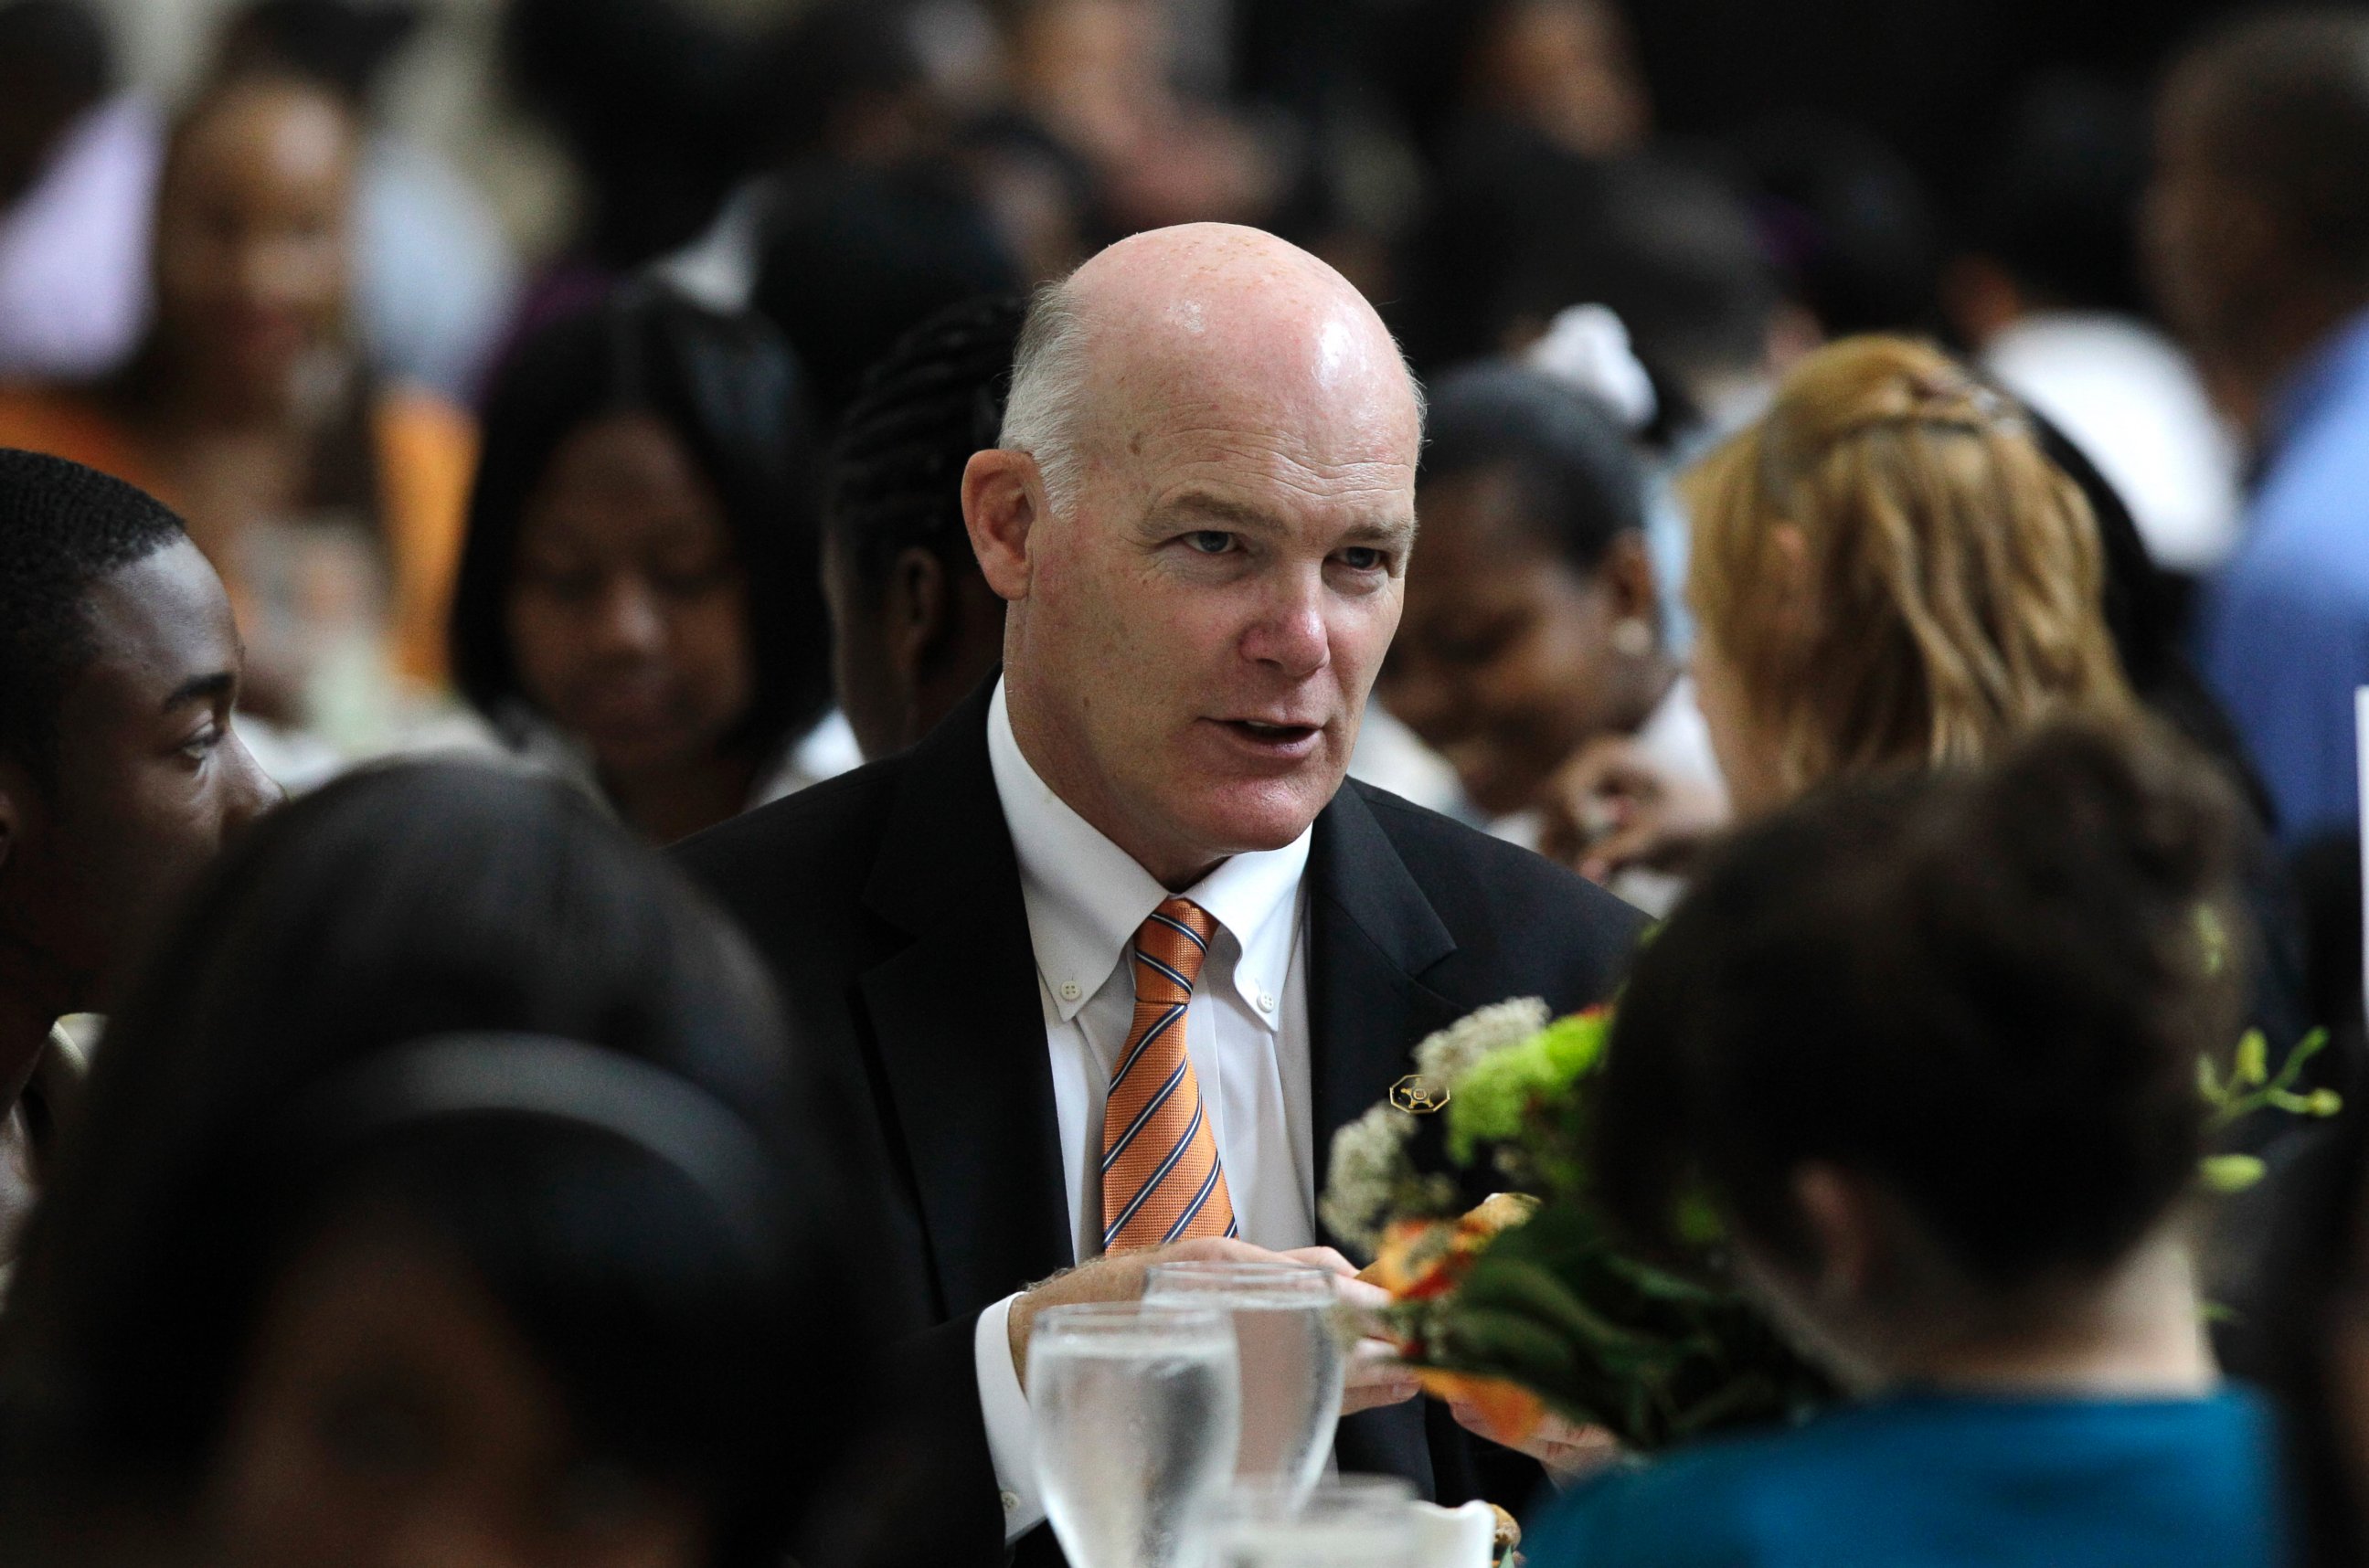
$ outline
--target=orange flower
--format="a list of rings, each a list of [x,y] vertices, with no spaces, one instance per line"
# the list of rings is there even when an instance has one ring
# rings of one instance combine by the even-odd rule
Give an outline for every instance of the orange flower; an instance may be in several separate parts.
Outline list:
[[[1428,1368],[1416,1371],[1419,1384],[1425,1391],[1471,1417],[1483,1436],[1506,1447],[1516,1447],[1534,1435],[1545,1419],[1547,1409],[1537,1394],[1501,1378]]]
[[[1452,1290],[1469,1263],[1469,1255],[1457,1248],[1459,1224],[1446,1220],[1402,1219],[1390,1223],[1375,1261],[1359,1276],[1381,1287],[1399,1301],[1427,1299]]]

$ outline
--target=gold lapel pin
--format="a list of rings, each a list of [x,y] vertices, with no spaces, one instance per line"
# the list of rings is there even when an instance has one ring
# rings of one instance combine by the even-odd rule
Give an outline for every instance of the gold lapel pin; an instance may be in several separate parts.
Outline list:
[[[1397,1109],[1412,1115],[1427,1115],[1438,1112],[1449,1102],[1450,1094],[1445,1088],[1436,1089],[1421,1075],[1408,1075],[1393,1084],[1389,1093],[1390,1103]]]

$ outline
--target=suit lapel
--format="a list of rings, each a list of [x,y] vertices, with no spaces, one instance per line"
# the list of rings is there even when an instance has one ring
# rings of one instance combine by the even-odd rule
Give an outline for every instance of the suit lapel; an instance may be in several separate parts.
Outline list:
[[[1355,785],[1346,784],[1318,820],[1310,859],[1310,995],[1312,1118],[1320,1184],[1333,1134],[1386,1095],[1390,1086],[1413,1070],[1408,1051],[1422,1036],[1454,1021],[1458,1008],[1422,984],[1419,977],[1455,950],[1455,944]]]
[[[939,725],[906,764],[864,896],[867,905],[915,938],[910,945],[862,975],[859,984],[920,1200],[942,1309],[949,1318],[973,1311],[1073,1260],[1042,1006],[1015,856],[995,788],[985,741],[987,690]]]
[[[1319,818],[1310,858],[1309,987],[1311,1092],[1316,1180],[1322,1190],[1334,1133],[1384,1097],[1392,1084],[1412,1070],[1409,1050],[1423,1036],[1453,1021],[1459,1010],[1417,978],[1455,950],[1455,943],[1353,784],[1347,784]],[[1410,1479],[1425,1498],[1438,1494],[1422,1401],[1344,1417],[1336,1435],[1335,1456],[1345,1471],[1394,1473]]]

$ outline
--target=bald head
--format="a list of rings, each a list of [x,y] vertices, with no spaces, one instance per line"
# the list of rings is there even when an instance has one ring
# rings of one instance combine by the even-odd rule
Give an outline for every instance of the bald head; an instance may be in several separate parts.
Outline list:
[[[1397,422],[1420,444],[1422,393],[1387,329],[1367,300],[1333,269],[1309,253],[1262,231],[1223,223],[1196,223],[1152,231],[1116,243],[1038,295],[1019,342],[1001,445],[1034,455],[1057,505],[1070,499],[1082,464],[1134,435],[1133,423],[1160,407],[1241,400],[1282,415]]]
[[[1302,833],[1341,784],[1371,682],[1395,630],[1414,527],[1413,480],[1423,425],[1419,395],[1394,342],[1368,303],[1341,276],[1309,254],[1256,230],[1202,223],[1148,233],[1110,247],[1039,299],[1023,337],[999,448],[975,454],[965,475],[965,517],[988,582],[1007,602],[1003,679],[1015,738],[1056,794],[1164,882],[1179,889],[1230,853],[1285,845]]]

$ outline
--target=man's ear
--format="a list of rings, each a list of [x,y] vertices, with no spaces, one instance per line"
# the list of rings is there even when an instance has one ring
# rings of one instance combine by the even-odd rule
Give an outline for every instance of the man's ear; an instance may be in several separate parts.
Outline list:
[[[1814,1162],[1798,1168],[1791,1180],[1793,1197],[1805,1234],[1815,1253],[1807,1273],[1820,1299],[1841,1307],[1860,1304],[1877,1289],[1887,1268],[1889,1239],[1884,1229],[1882,1200],[1864,1180],[1836,1165]]]
[[[1025,453],[992,448],[973,453],[963,475],[961,500],[966,525],[985,578],[997,595],[1009,602],[1027,598],[1032,572],[1029,550],[1033,530],[1043,512],[1042,475],[1034,458]]]

